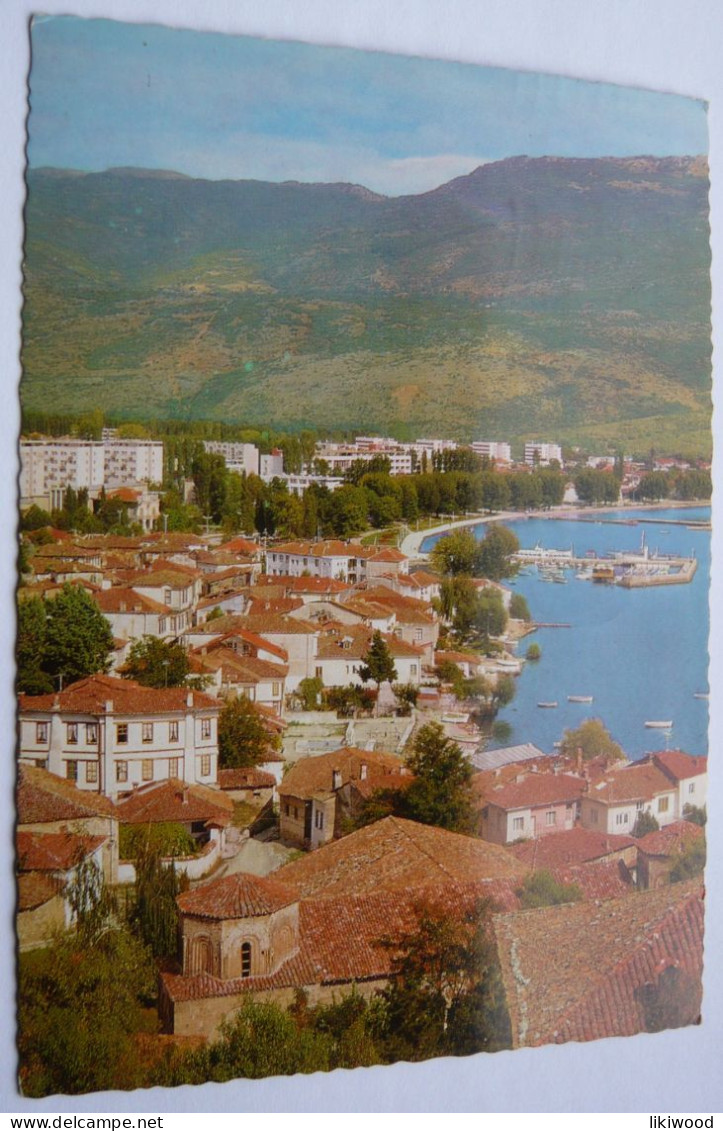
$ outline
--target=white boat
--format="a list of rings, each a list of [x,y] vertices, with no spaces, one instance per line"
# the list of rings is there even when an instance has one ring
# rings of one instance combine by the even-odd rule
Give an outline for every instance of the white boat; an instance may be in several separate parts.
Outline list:
[[[650,720],[644,722],[645,728],[670,730],[673,726],[673,720],[667,720],[663,721],[659,720]]]
[[[568,702],[575,703],[589,703],[593,702],[593,696],[589,696],[569,695],[567,698]]]
[[[541,701],[537,703],[538,708],[543,708],[550,709],[559,707],[557,701]]]
[[[693,693],[693,698],[707,700],[709,699],[709,693]]]

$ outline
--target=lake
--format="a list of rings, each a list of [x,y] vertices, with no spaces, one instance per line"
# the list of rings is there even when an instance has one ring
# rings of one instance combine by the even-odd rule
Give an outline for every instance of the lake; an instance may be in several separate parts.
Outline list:
[[[522,548],[574,548],[575,555],[639,549],[643,530],[649,547],[662,553],[697,557],[699,567],[691,584],[628,590],[576,579],[574,570],[566,570],[567,585],[543,582],[535,568],[513,579],[513,590],[525,595],[535,622],[570,623],[570,628],[540,629],[520,642],[517,650],[523,655],[532,640],[539,644],[543,655],[539,661],[526,663],[517,683],[517,697],[497,717],[508,724],[511,732],[500,741],[490,740],[489,747],[531,742],[549,753],[567,728],[577,727],[586,717],[600,717],[630,759],[667,745],[695,754],[707,754],[708,701],[694,696],[708,691],[708,655],[710,555],[710,531],[648,522],[634,526],[564,520],[531,518],[506,523],[518,536]],[[606,512],[600,518],[710,519],[708,506],[682,509]],[[671,734],[646,728],[645,720],[674,720]],[[593,696],[593,703],[569,703],[567,696]],[[557,701],[557,709],[540,709],[537,703]],[[485,527],[474,528],[477,537],[484,537]],[[435,539],[430,538],[423,546],[427,550]]]

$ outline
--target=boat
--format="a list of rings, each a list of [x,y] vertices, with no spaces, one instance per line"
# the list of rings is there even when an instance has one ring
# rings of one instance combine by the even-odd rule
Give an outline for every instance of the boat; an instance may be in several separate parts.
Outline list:
[[[558,701],[541,701],[537,703],[538,708],[543,708],[550,709],[558,707]]]
[[[670,730],[673,726],[673,720],[649,720],[644,723],[645,727],[651,729],[659,729]]]
[[[568,695],[567,698],[568,702],[575,703],[589,703],[593,702],[593,696]]]
[[[592,573],[592,578],[593,582],[604,583],[612,583],[616,580],[613,566],[603,565],[598,565],[593,568]]]
[[[709,693],[693,693],[693,697],[697,699],[701,699],[705,700],[709,699]]]

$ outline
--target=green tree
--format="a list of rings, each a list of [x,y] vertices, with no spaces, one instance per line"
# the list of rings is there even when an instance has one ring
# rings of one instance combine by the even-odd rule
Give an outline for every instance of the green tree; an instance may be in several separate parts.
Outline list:
[[[92,599],[82,587],[66,583],[60,592],[46,608],[46,640],[43,661],[43,670],[54,679],[62,678],[64,686],[98,672],[106,672],[110,666],[110,655],[114,646],[112,631],[108,622]]]
[[[144,944],[149,947],[154,957],[160,959],[174,958],[178,945],[179,913],[176,901],[178,894],[188,888],[188,878],[178,874],[173,865],[164,865],[161,858],[161,849],[151,846],[147,840],[139,846],[134,859],[136,877],[133,904],[129,917],[132,928]]]
[[[636,838],[641,838],[649,833],[658,831],[660,826],[654,815],[648,810],[641,810],[637,815],[635,823],[632,832],[632,836]]]
[[[146,635],[133,641],[127,661],[121,670],[124,678],[135,680],[144,686],[158,688],[183,686],[186,682],[190,669],[189,659],[186,650],[181,644],[169,642],[151,635]]]
[[[305,711],[311,711],[318,709],[323,689],[323,680],[318,677],[308,677],[300,681],[297,691]]]
[[[456,577],[462,575],[473,576],[476,571],[478,556],[478,543],[471,531],[464,528],[449,532],[437,541],[430,552],[430,556],[433,567],[444,576]]]
[[[381,632],[376,629],[372,636],[368,650],[362,658],[363,662],[359,670],[360,676],[365,683],[373,679],[378,685],[386,681],[393,682],[397,677],[396,668],[388,646]]]
[[[528,874],[517,892],[522,908],[528,909],[580,901],[584,896],[579,886],[575,884],[566,884],[556,881],[553,875],[547,870],[540,870]]]
[[[445,735],[441,724],[433,722],[422,727],[416,736],[411,752],[406,759],[406,764],[414,776],[414,780],[401,796],[401,814],[425,824],[435,825],[452,831],[465,832],[471,828],[472,814],[470,787],[472,768],[457,744]]]
[[[32,695],[47,693],[53,690],[52,678],[42,668],[47,632],[46,611],[44,603],[39,597],[34,596],[18,602],[17,615],[16,660],[16,690]]]
[[[51,525],[51,514],[36,505],[32,505],[21,515],[20,522],[20,529],[24,531],[35,531],[47,527]]]
[[[510,601],[509,614],[511,618],[521,620],[528,623],[531,621],[531,613],[527,602],[524,596],[518,593],[513,593]]]
[[[541,658],[542,652],[540,646],[537,642],[532,642],[528,647],[525,654],[526,659],[533,662],[537,661]]]
[[[498,581],[515,574],[518,568],[512,557],[519,549],[519,541],[514,533],[506,527],[498,524],[493,524],[488,527],[485,536],[479,544],[476,566],[476,576]]]
[[[687,803],[683,808],[682,818],[701,827],[705,827],[707,820],[707,815],[706,806],[698,807]]]
[[[413,930],[380,941],[394,953],[390,986],[381,994],[384,1010],[379,1044],[387,1064],[402,1060],[420,1061],[438,1055],[464,1055],[510,1047],[510,1027],[490,925],[490,903],[480,900],[471,910],[450,912],[446,907],[420,907],[417,911],[418,921]]]
[[[703,873],[706,862],[706,842],[704,836],[690,840],[676,857],[669,873],[669,881],[673,883],[691,878]]]
[[[615,742],[601,720],[593,718],[584,721],[578,728],[566,730],[563,737],[560,749],[562,754],[567,757],[574,758],[580,751],[584,762],[597,757],[602,757],[609,763],[626,759],[622,748]]]
[[[243,696],[226,701],[220,714],[218,727],[219,741],[219,762],[225,768],[240,768],[253,766],[262,761],[268,748],[278,749],[279,739],[270,733],[260,713],[253,703]]]

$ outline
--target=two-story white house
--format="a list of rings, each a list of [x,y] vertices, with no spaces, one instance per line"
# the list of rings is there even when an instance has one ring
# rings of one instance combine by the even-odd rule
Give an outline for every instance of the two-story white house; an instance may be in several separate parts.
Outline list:
[[[632,833],[639,815],[644,812],[651,814],[661,827],[678,820],[678,786],[654,763],[640,762],[610,770],[601,781],[591,783],[581,802],[581,824],[585,827],[597,831],[611,833]]]
[[[73,782],[78,789],[100,793],[114,800],[141,784],[170,778],[206,785],[216,785],[218,772],[218,716],[222,705],[212,696],[185,688],[148,689],[131,680],[98,674],[76,682],[58,694],[19,695],[20,763],[38,767]]]

